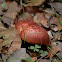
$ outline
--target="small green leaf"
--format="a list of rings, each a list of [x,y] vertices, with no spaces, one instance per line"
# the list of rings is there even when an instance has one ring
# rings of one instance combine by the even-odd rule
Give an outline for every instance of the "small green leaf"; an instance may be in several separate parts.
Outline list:
[[[27,48],[33,50],[35,47],[34,46],[31,46]]]
[[[39,52],[39,49],[34,49],[34,53],[35,51],[38,52]]]
[[[39,53],[43,53],[43,49],[42,51],[41,49]]]
[[[36,48],[34,48],[33,50],[35,53],[36,49]]]
[[[45,56],[49,53],[48,52],[41,50],[40,53],[41,53],[40,56]]]
[[[43,53],[47,55],[49,53],[45,51],[43,51],[45,52]]]
[[[41,46],[37,45],[35,45],[35,48],[41,48]]]

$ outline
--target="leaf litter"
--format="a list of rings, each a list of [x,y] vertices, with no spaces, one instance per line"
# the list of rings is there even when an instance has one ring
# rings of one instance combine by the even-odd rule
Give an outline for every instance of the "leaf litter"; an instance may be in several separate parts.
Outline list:
[[[46,59],[49,58],[53,60],[54,60],[54,57],[56,61],[55,54],[58,54],[62,59],[62,55],[61,57],[62,53],[62,46],[61,48],[62,42],[61,44],[62,38],[62,32],[61,30],[62,28],[57,18],[53,12],[51,7],[50,6],[54,7],[57,12],[58,13],[59,13],[58,15],[61,22],[62,24],[62,17],[61,13],[62,15],[61,8],[59,7],[60,5],[62,7],[60,3],[50,3],[54,1],[52,0],[48,2],[51,2],[47,4],[50,5],[49,8],[47,6],[45,10],[44,6],[45,8],[45,4],[43,4],[44,2],[48,3],[44,0],[42,0],[38,1],[38,0],[31,1],[27,0],[29,1],[26,0],[24,1],[25,3],[23,3],[24,8],[25,12],[25,14],[23,13],[23,8],[20,8],[20,3],[19,5],[20,1],[14,0],[12,3],[11,0],[7,1],[9,0],[7,0],[6,3],[8,6],[6,10],[6,12],[2,12],[2,8],[0,4],[0,6],[1,10],[0,8],[0,15],[2,15],[2,18],[0,20],[0,49],[1,53],[3,53],[7,58],[7,54],[8,52],[10,56],[12,53],[13,55],[14,51],[18,51],[21,47],[21,46],[23,43],[23,42],[20,37],[19,32],[19,31],[15,29],[15,25],[17,21],[20,20],[31,20],[35,22],[41,26],[44,26],[42,27],[46,28],[47,32],[49,31],[50,40],[51,42],[51,46],[50,46],[52,50],[49,50],[47,57],[42,57],[45,59],[40,59],[39,57],[40,61],[39,62],[43,61],[45,62],[49,62],[51,61]],[[37,52],[35,52],[33,53],[30,49],[30,53],[29,51],[30,54],[28,54],[29,56],[27,57],[32,56],[31,59],[33,61],[37,61],[39,56],[39,53],[37,56]],[[28,4],[25,4],[26,2]],[[57,5],[58,5],[58,7],[56,7]],[[14,19],[18,18],[17,19],[17,20]],[[22,13],[19,12],[21,12],[22,10]],[[14,24],[14,27],[11,26],[13,26]],[[5,26],[10,26],[8,27]],[[53,49],[53,53],[52,51]]]

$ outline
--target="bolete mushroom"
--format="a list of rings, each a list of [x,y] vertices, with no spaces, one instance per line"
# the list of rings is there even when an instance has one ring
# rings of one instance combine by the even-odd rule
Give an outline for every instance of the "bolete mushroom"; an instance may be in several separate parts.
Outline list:
[[[26,42],[34,44],[41,44],[47,46],[49,46],[50,42],[49,40],[49,36],[46,30],[42,27],[36,23],[32,21],[26,20],[21,20],[17,22],[16,27],[18,30],[19,28],[21,38],[22,40],[26,40]]]

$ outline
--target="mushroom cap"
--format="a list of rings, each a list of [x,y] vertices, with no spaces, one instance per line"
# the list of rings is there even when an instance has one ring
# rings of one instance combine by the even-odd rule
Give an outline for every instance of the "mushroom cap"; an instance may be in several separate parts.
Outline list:
[[[22,40],[26,40],[26,42],[34,44],[42,44],[46,46],[49,46],[50,42],[49,40],[49,36],[46,30],[42,27],[36,23],[32,21],[26,20],[20,20],[22,21],[18,21],[16,25],[16,28],[19,29],[21,38]]]

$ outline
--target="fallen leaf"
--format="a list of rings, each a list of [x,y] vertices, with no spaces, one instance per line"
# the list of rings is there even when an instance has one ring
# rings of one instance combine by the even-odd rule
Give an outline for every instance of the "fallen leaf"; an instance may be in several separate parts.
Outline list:
[[[5,57],[8,57],[9,56],[8,53],[11,54],[15,51],[21,48],[21,41],[22,43],[19,33],[19,31],[14,28],[5,28],[5,27],[1,22],[0,20],[0,51],[3,53],[5,53]]]
[[[17,51],[15,50],[20,49],[21,45],[21,39],[19,35],[19,34],[15,28],[10,28],[4,31],[0,32],[2,35],[0,35],[1,38],[3,34],[3,40],[1,42],[0,48],[1,48],[3,49],[2,50],[4,53],[5,51],[3,51],[4,49],[2,48],[3,47],[3,46],[8,48],[6,49],[10,55],[11,53],[12,55],[13,51]]]
[[[47,8],[42,11],[45,11],[47,13],[51,14],[53,17],[54,11],[52,9],[48,8]]]
[[[52,58],[57,52],[61,50],[61,48],[57,46],[55,42],[52,42],[51,45],[52,49],[51,47],[52,50],[50,50],[49,55],[50,55],[50,59],[52,59]]]
[[[48,24],[48,19],[46,18],[44,13],[38,13],[33,17],[33,21],[39,24],[40,25],[42,25],[47,28],[49,27]]]
[[[48,4],[52,6],[51,7],[55,8],[55,12],[56,11],[60,14],[62,14],[62,3],[56,2],[54,3],[50,3]]]
[[[37,6],[41,5],[46,1],[44,0],[38,0],[40,1],[36,0],[31,0],[31,1],[27,3],[29,4],[22,4],[25,6]]]
[[[14,20],[16,17],[18,13],[19,11],[20,13],[20,8],[19,8],[17,3],[14,1],[12,3],[11,1],[11,5],[10,3],[7,11],[6,11],[1,20],[3,23],[8,25],[9,26],[13,25]]]
[[[14,51],[15,51],[21,48],[21,40],[20,42],[21,39],[19,35],[17,35],[14,39],[8,51],[8,53],[12,54],[13,52]]]
[[[62,28],[57,18],[56,17],[52,17],[54,18],[51,18],[51,20],[49,20],[50,27],[52,30],[57,31],[61,30]],[[62,24],[62,17],[59,17],[59,18]]]
[[[25,12],[25,15],[23,12],[22,17],[21,15],[19,20],[33,20],[33,18],[31,14],[27,12]]]

